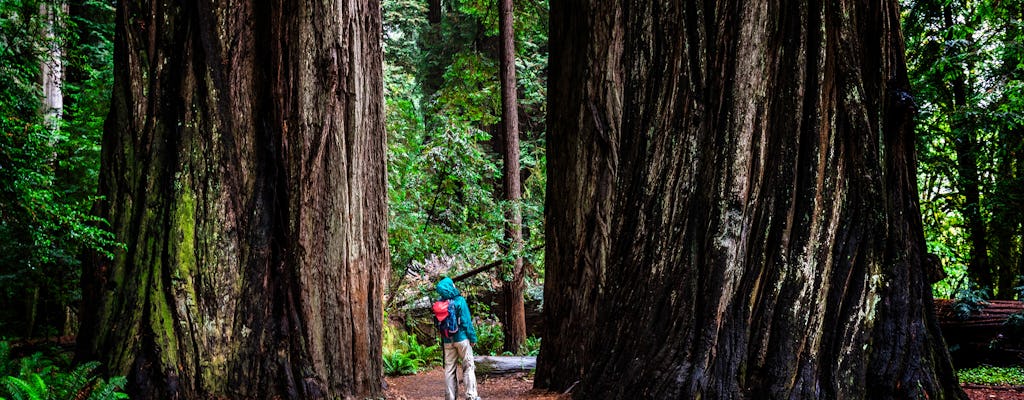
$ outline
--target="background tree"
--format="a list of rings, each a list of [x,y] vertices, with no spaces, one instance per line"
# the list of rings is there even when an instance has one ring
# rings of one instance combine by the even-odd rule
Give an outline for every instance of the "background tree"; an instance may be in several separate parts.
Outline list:
[[[80,254],[88,248],[104,253],[115,246],[103,222],[90,215],[89,210],[95,198],[102,116],[108,103],[110,70],[112,8],[108,2],[90,0],[59,3],[24,0],[2,0],[0,4],[0,167],[0,337],[26,337],[74,333],[76,326],[74,308],[79,299]],[[57,81],[42,67],[60,64],[65,71]],[[49,97],[43,87],[49,87]]]
[[[546,329],[537,372],[537,385],[563,390],[578,380],[577,398],[841,398],[846,399],[963,398],[935,321],[923,259],[925,247],[917,201],[912,117],[914,107],[905,70],[897,4],[891,1],[786,4],[737,2],[699,3],[667,0],[610,4],[593,1],[553,1],[549,106],[559,105],[560,113],[549,115],[549,174],[547,221]],[[600,348],[586,338],[600,336]]]
[[[449,255],[456,260],[449,273],[453,274],[506,257],[504,227],[508,202],[503,200],[502,175],[501,88],[499,68],[498,11],[495,2],[462,0],[447,2],[419,0],[388,0],[383,3],[385,15],[385,55],[389,161],[390,239],[394,272],[391,293],[408,290],[406,275],[423,273],[421,261],[433,255]],[[544,128],[547,39],[547,4],[543,1],[522,3],[514,20],[516,72],[519,99],[521,203],[525,249],[533,249],[543,243],[543,219],[541,213],[545,182]],[[511,279],[511,267],[494,274],[481,274],[465,285],[480,300],[500,289],[501,281]],[[543,271],[542,253],[528,250],[520,253],[536,273],[525,274],[527,297],[540,301],[538,281]],[[491,320],[503,302],[474,301],[480,308],[475,314]]]
[[[99,209],[126,247],[110,261],[98,258],[88,265],[83,285],[85,311],[79,345],[84,358],[99,358],[114,371],[128,375],[130,392],[140,398],[278,397],[283,398],[376,397],[381,389],[381,299],[388,256],[386,237],[385,148],[382,111],[379,2],[368,0],[343,2],[258,1],[221,5],[205,2],[118,2],[113,100],[104,135]]]
[[[513,5],[511,0],[499,0],[500,72],[502,109],[503,165],[503,185],[504,199],[507,203],[505,235],[507,253],[511,266],[509,276],[503,283],[504,307],[504,351],[515,352],[525,343],[526,335],[524,300],[524,261],[521,255],[523,249],[522,226],[522,217],[520,205],[521,191],[519,159],[520,155],[519,142],[518,101],[515,68],[515,39],[513,21]]]
[[[1020,132],[1024,122],[1023,66],[1019,63],[1024,55],[1021,26],[1022,12],[1020,2],[983,1],[979,2],[941,2],[922,0],[903,2],[907,11],[904,18],[910,71],[921,112],[918,126],[922,207],[929,251],[940,256],[950,277],[936,286],[936,295],[953,298],[958,292],[980,288],[1000,298],[1013,298],[1021,271],[1022,216],[1018,211],[1024,206],[1020,191],[1022,176],[1019,159],[1022,148]]]

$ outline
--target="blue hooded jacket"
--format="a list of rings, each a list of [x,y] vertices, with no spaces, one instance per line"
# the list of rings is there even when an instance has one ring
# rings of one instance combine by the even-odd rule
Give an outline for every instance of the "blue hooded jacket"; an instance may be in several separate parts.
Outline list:
[[[477,338],[468,305],[465,299],[454,285],[454,283],[450,278],[445,277],[436,284],[436,291],[442,300],[450,300],[459,314],[460,328],[451,338],[443,338],[443,342],[448,343],[453,343],[468,339],[474,344],[477,342]]]

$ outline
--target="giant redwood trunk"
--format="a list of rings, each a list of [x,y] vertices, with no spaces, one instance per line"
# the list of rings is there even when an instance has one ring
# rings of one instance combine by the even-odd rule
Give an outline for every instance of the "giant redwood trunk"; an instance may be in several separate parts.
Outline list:
[[[125,246],[114,259],[95,262],[84,273],[85,312],[80,343],[82,356],[100,359],[116,374],[127,374],[134,398],[375,398],[381,391],[381,296],[388,257],[386,243],[385,149],[381,102],[382,94],[379,3],[375,0],[334,1],[248,0],[229,4],[202,0],[170,1],[119,1],[115,47],[115,86],[103,143],[100,210]]]
[[[549,106],[545,332],[536,378],[537,386],[572,390],[577,398],[963,399],[936,322],[923,263],[924,243],[917,201],[912,115],[896,1],[776,2],[737,2],[552,0]]]

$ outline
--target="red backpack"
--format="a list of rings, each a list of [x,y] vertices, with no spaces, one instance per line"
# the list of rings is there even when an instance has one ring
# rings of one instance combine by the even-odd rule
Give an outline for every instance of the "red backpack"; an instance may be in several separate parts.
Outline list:
[[[432,308],[436,319],[435,323],[443,336],[449,338],[459,331],[459,314],[457,309],[453,300],[438,300],[433,303]]]

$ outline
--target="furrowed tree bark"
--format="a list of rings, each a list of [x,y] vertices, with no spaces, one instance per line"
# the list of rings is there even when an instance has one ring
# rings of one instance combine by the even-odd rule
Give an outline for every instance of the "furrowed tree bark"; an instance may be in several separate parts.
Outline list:
[[[896,1],[801,3],[737,2],[696,3],[677,0],[627,1],[613,5],[592,1],[552,1],[549,109],[561,111],[549,115],[545,332],[535,385],[560,390],[573,386],[575,398],[637,398],[964,399],[939,332],[924,267],[924,239],[917,199],[912,116],[915,108],[908,89]]]
[[[618,141],[622,115],[620,98],[624,80],[622,68],[622,10],[618,7],[603,7],[596,1],[551,2],[550,17],[548,110],[559,110],[547,114],[547,147],[548,177],[545,202],[545,266],[543,339],[535,377],[535,387],[563,390],[572,386],[582,378],[591,361],[591,340],[607,337],[605,333],[587,334],[594,331],[598,310],[595,304],[604,286],[611,235],[610,223],[614,187],[618,168],[618,156],[612,147],[614,141]]]
[[[513,24],[513,7],[512,0],[499,0],[500,71],[502,107],[503,165],[503,186],[505,200],[510,204],[506,216],[505,239],[508,243],[507,252],[515,255],[511,263],[509,276],[503,279],[503,315],[504,351],[517,353],[526,340],[526,333],[524,297],[525,288],[524,279],[525,275],[523,259],[520,255],[523,249],[521,200],[519,131],[517,87],[515,59],[515,38]]]
[[[179,2],[119,1],[115,45],[115,86],[103,142],[99,211],[125,246],[112,261],[97,259],[83,271],[84,305],[80,357],[102,360],[112,373],[128,375],[130,393],[136,398],[373,398],[381,394],[381,298],[387,269],[385,151],[383,124],[379,3],[374,0],[307,2],[283,0],[220,3],[192,0]]]

